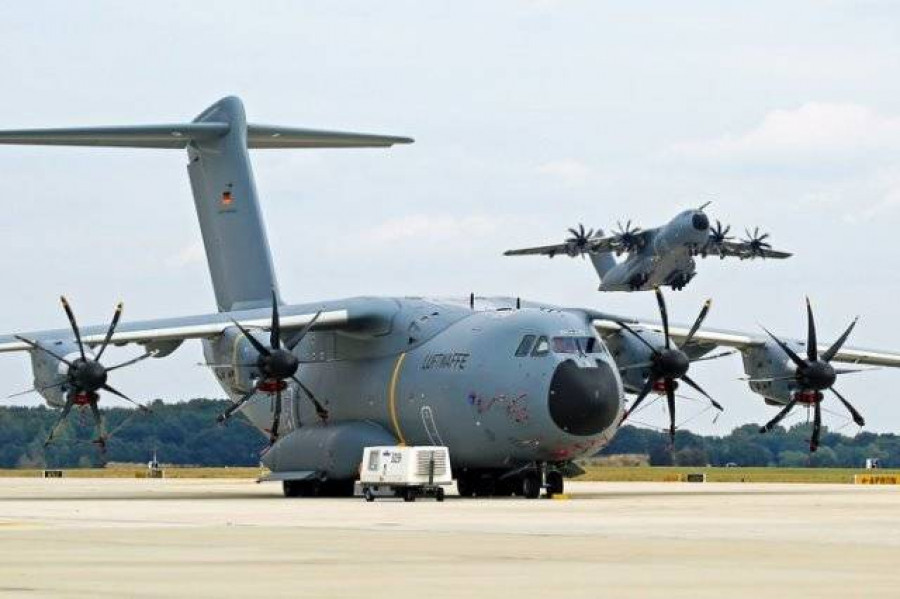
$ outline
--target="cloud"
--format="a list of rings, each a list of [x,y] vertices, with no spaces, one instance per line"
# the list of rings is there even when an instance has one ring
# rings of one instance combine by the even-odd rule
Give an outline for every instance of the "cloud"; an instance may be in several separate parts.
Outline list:
[[[362,234],[362,240],[370,244],[389,245],[404,241],[428,239],[430,241],[446,241],[488,236],[497,230],[499,224],[498,220],[480,215],[464,216],[413,214],[384,221]]]
[[[856,160],[862,158],[876,158],[900,149],[900,118],[883,115],[866,106],[855,104],[839,104],[810,102],[795,109],[778,109],[767,113],[759,124],[745,133],[704,140],[689,141],[676,144],[669,148],[667,155],[695,160],[755,163],[804,163],[825,161]]]
[[[592,169],[587,165],[577,160],[571,159],[562,159],[564,160],[551,161],[543,164],[537,167],[537,173],[559,179],[564,185],[572,187],[579,186],[586,182],[589,177],[592,173]]]

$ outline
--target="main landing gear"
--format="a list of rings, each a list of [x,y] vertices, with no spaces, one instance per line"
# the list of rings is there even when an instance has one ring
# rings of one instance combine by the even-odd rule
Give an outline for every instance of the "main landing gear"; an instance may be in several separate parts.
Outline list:
[[[544,465],[510,471],[480,470],[474,470],[468,469],[459,471],[456,475],[456,479],[458,492],[461,497],[503,497],[518,496],[530,499],[539,498],[542,490],[546,490],[546,497],[551,498],[555,495],[560,495],[564,493],[564,479],[562,473],[555,468]]]

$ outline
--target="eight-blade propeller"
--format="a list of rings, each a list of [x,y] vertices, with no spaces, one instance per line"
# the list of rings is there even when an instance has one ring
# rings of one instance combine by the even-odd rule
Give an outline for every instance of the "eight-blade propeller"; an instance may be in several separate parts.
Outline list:
[[[671,442],[674,446],[675,426],[675,391],[678,385],[678,381],[682,381],[706,397],[717,410],[723,410],[722,406],[697,384],[687,373],[692,362],[718,358],[730,355],[730,352],[691,360],[671,339],[669,329],[668,313],[662,292],[658,287],[655,291],[663,326],[664,338],[664,348],[656,348],[637,332],[624,322],[618,322],[619,326],[639,340],[651,350],[650,362],[640,364],[630,365],[622,369],[646,368],[650,372],[646,382],[629,408],[625,412],[620,425],[625,421],[654,389],[664,392],[667,399],[670,422],[669,433]],[[707,315],[712,301],[707,299],[682,345],[688,345],[702,324]]]
[[[765,258],[765,250],[771,249],[772,245],[765,241],[769,236],[768,232],[760,235],[759,227],[755,227],[752,235],[748,229],[745,229],[746,239],[741,240],[748,246],[748,253],[747,258]]]
[[[636,226],[632,227],[632,221],[628,220],[624,228],[620,220],[617,222],[618,230],[613,232],[615,238],[618,245],[615,254],[620,255],[624,252],[631,252],[641,247],[642,240],[640,236],[641,231],[640,227]]]
[[[103,451],[110,436],[105,433],[103,418],[98,407],[99,391],[106,391],[137,406],[142,412],[150,412],[149,408],[137,402],[109,385],[107,381],[109,372],[134,364],[153,355],[153,351],[108,368],[101,364],[100,360],[111,340],[122,314],[123,303],[117,304],[113,317],[96,357],[87,352],[73,312],[66,298],[63,295],[60,299],[77,342],[80,356],[72,360],[60,355],[44,346],[40,342],[17,335],[14,336],[35,350],[45,353],[67,366],[66,378],[63,382],[39,389],[42,391],[56,386],[64,388],[66,395],[66,400],[60,417],[45,442],[45,446],[51,442],[67,418],[74,405],[89,406],[94,418],[99,436],[95,441]]]
[[[260,376],[253,388],[234,403],[222,414],[218,417],[218,421],[224,423],[257,392],[275,393],[275,406],[272,425],[270,429],[270,443],[277,441],[282,407],[282,393],[289,380],[296,383],[313,404],[318,417],[327,421],[329,414],[312,392],[296,375],[301,363],[292,351],[303,339],[318,319],[321,312],[316,313],[300,332],[285,343],[282,342],[280,320],[276,295],[273,290],[269,346],[267,347],[253,336],[246,328],[236,321],[232,321],[259,355],[256,363],[237,366],[254,366],[259,370]]]
[[[716,252],[723,260],[725,256],[725,243],[734,238],[728,235],[731,229],[730,225],[725,226],[717,219],[715,226],[710,228],[709,233],[709,239],[700,250],[701,256],[705,258],[709,252]]]
[[[820,356],[818,352],[816,328],[810,302],[807,297],[808,333],[806,347],[806,360],[800,356],[784,342],[763,327],[763,329],[789,357],[796,367],[795,374],[786,376],[764,379],[769,382],[788,380],[796,380],[799,388],[780,412],[760,429],[761,434],[773,429],[793,408],[797,403],[812,404],[814,412],[812,433],[810,441],[810,451],[814,453],[818,449],[821,430],[821,403],[824,397],[821,391],[830,390],[846,408],[857,425],[864,426],[865,422],[861,415],[833,386],[838,375],[858,371],[850,369],[835,369],[830,363],[843,345],[858,321],[858,317],[854,319],[841,336]]]
[[[572,235],[566,240],[569,255],[573,257],[580,254],[583,258],[585,252],[589,250],[589,244],[591,239],[595,234],[593,229],[586,230],[583,224],[579,224],[577,229],[569,227],[568,232]]]

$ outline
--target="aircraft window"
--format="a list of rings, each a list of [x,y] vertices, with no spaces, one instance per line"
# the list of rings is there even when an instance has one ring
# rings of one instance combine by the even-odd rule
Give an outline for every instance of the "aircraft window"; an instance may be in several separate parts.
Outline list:
[[[530,352],[534,343],[535,339],[535,335],[525,335],[519,345],[515,353],[516,356],[520,357],[527,356]]]
[[[554,337],[552,341],[553,350],[555,353],[572,354],[600,354],[604,353],[604,348],[595,337]]]
[[[532,356],[541,356],[545,355],[549,353],[550,347],[549,342],[547,337],[541,336],[538,340],[532,352]]]
[[[582,353],[575,337],[554,337],[552,341],[553,349],[554,353]]]

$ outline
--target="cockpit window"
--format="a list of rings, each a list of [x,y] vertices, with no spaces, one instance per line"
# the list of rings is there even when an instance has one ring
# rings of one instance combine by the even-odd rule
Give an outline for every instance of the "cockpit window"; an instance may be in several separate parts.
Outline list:
[[[530,352],[534,343],[536,336],[534,335],[525,335],[521,341],[515,353],[516,356],[519,357],[527,356]]]
[[[534,348],[532,352],[532,356],[541,356],[545,355],[549,353],[550,347],[548,338],[542,335],[537,341]]]
[[[554,337],[552,340],[553,351],[556,353],[582,353],[581,349],[579,346],[575,337]]]
[[[571,354],[591,354],[604,353],[604,348],[595,337],[581,337],[568,336],[564,337],[555,337],[551,340],[554,353]]]

